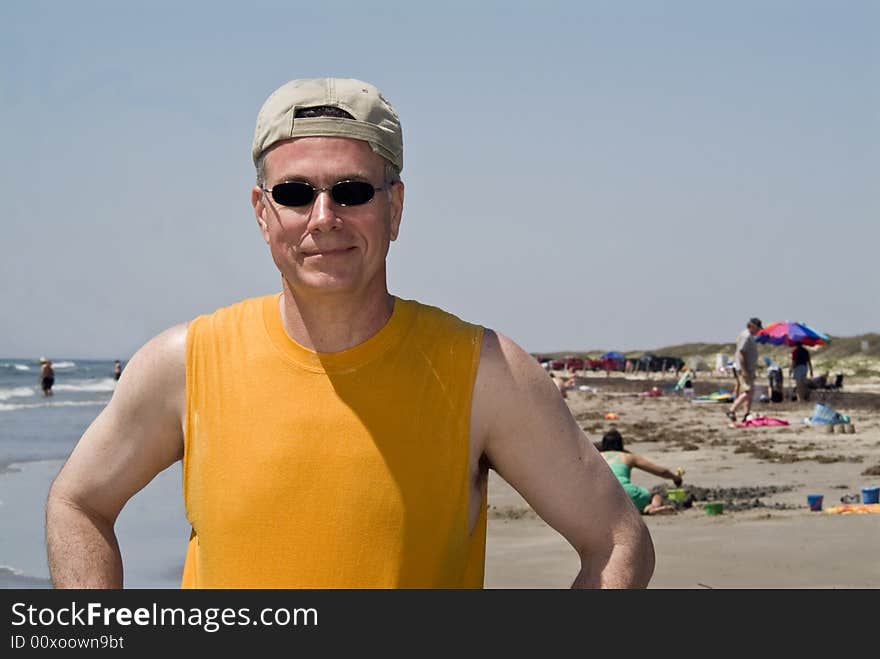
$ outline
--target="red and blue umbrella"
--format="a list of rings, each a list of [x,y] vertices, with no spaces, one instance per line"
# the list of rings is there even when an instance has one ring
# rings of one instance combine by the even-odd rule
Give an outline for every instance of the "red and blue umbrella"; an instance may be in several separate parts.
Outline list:
[[[832,341],[829,336],[810,327],[806,323],[798,322],[783,321],[770,323],[755,335],[755,341],[761,343],[768,343],[774,345],[785,345],[792,346],[799,342],[806,346],[824,345]]]

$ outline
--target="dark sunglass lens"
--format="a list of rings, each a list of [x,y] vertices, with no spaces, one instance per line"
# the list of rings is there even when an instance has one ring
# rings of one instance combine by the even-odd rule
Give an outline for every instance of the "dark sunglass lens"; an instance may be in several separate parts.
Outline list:
[[[314,191],[312,187],[305,183],[301,182],[285,182],[274,186],[272,190],[272,196],[276,203],[285,206],[295,207],[307,205],[312,202],[314,195]]]
[[[364,204],[370,201],[374,197],[375,189],[370,183],[358,181],[347,181],[338,183],[332,187],[331,193],[335,202],[344,206],[354,206]]]

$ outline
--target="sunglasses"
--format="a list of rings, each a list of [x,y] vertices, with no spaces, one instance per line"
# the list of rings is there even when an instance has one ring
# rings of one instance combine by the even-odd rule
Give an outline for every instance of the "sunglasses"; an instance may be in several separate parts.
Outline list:
[[[319,193],[329,191],[332,201],[341,206],[356,206],[365,204],[372,200],[377,190],[383,190],[391,186],[375,187],[368,182],[353,180],[344,180],[336,183],[331,186],[317,188],[308,183],[299,181],[292,181],[280,183],[271,188],[261,188],[265,192],[271,194],[272,198],[277,204],[287,207],[302,207],[311,204]]]

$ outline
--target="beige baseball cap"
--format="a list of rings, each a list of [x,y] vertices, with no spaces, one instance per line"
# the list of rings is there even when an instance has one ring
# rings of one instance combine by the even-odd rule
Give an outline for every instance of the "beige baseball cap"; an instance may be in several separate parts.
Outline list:
[[[300,137],[317,136],[344,137],[366,141],[374,151],[402,170],[403,164],[402,132],[397,112],[374,85],[355,79],[321,78],[292,80],[274,91],[264,103],[258,115],[252,151],[255,164],[262,153],[278,142]],[[355,119],[331,117],[295,118],[295,112],[299,109],[331,105],[347,112]]]

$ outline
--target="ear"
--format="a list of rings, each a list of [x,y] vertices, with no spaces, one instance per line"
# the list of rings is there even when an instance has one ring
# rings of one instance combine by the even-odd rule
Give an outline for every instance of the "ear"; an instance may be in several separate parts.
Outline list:
[[[400,181],[392,186],[390,191],[391,195],[390,207],[391,215],[390,220],[391,224],[390,229],[390,237],[391,241],[395,241],[398,237],[400,225],[402,218],[402,214],[404,198],[404,183]]]
[[[251,194],[251,200],[257,222],[266,243],[269,244],[269,233],[267,217],[269,210],[266,205],[264,193],[260,187],[255,185],[252,189]]]

